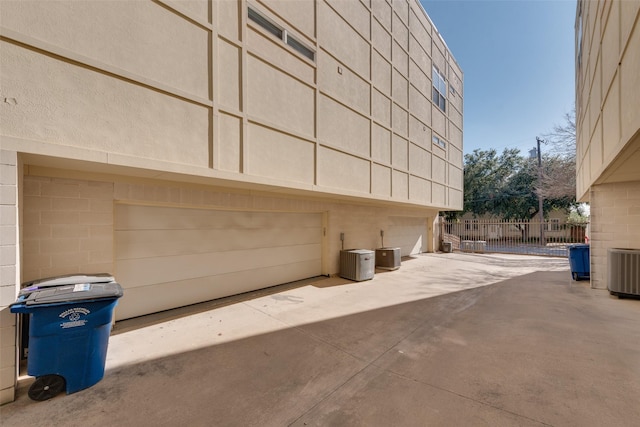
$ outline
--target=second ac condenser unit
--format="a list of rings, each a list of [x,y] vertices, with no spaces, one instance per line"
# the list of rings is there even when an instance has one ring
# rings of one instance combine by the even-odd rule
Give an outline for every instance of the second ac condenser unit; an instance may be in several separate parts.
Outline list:
[[[401,264],[400,248],[380,248],[375,251],[376,256],[375,265],[379,268],[389,270],[394,270],[399,268]]]
[[[349,280],[360,281],[368,280],[372,279],[374,275],[375,263],[374,252],[370,250],[360,249],[350,249],[340,251],[340,276]]]

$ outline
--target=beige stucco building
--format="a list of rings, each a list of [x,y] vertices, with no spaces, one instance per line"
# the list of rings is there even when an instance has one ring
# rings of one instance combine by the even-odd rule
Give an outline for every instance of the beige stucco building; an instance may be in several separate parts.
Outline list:
[[[591,1],[579,0],[577,6],[576,29],[576,119],[577,141],[577,195],[580,201],[591,203],[591,285],[596,288],[606,288],[608,275],[607,266],[608,248],[621,248],[640,249],[640,1]]]
[[[2,1],[0,52],[2,56],[0,95],[1,192],[1,402],[13,400],[16,377],[16,318],[7,310],[22,282],[61,274],[111,272],[126,290],[115,312],[118,320],[305,278],[338,273],[340,247],[373,249],[383,245],[402,247],[402,256],[435,250],[434,222],[439,211],[462,208],[462,134],[463,74],[418,0],[281,0],[28,1]]]

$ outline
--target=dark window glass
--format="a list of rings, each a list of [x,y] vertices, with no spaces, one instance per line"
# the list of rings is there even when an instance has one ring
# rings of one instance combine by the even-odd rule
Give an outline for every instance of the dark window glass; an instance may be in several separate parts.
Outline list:
[[[249,7],[248,10],[248,18],[255,23],[287,44],[299,53],[313,61],[315,61],[315,52],[293,37],[289,36],[284,30],[273,23],[256,11]]]
[[[248,15],[249,19],[253,21],[259,25],[270,33],[279,38],[282,39],[283,31],[278,27],[263,17],[255,11],[250,8],[248,10]]]
[[[306,57],[313,61],[314,59],[314,52],[299,42],[294,38],[288,35],[287,38],[287,44],[300,53]]]
[[[432,84],[433,88],[432,95],[432,100],[442,111],[446,111],[446,103],[447,85],[444,79],[440,73],[434,65],[432,68]]]

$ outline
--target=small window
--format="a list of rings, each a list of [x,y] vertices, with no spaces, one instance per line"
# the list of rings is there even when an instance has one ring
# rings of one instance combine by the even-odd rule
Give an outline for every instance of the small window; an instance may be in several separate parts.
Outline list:
[[[581,66],[582,52],[583,30],[582,25],[582,0],[578,0],[578,4],[577,21],[576,42],[577,62],[579,68]]]
[[[258,12],[250,7],[248,7],[248,18],[292,48],[296,51],[312,61],[315,61],[315,52],[294,37],[288,34],[288,31],[275,24]]]
[[[433,134],[432,138],[433,144],[437,145],[442,148],[445,149],[446,149],[446,142],[437,136]]]
[[[286,43],[304,56],[313,61],[314,61],[315,57],[314,51],[308,48],[300,42],[288,34],[286,36]]]
[[[442,75],[436,66],[432,66],[432,83],[433,87],[432,94],[432,100],[442,111],[446,111],[446,103],[447,85]]]
[[[254,10],[248,7],[248,15],[249,19],[256,23],[273,35],[282,40],[283,34],[283,30],[271,22]]]

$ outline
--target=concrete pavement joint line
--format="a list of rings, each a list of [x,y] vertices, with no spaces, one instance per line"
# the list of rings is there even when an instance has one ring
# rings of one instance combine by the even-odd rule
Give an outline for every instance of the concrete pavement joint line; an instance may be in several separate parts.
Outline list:
[[[319,405],[325,401],[341,388],[366,369],[372,366],[383,369],[383,371],[388,371],[385,369],[380,367],[376,362],[394,348],[429,322],[430,319],[425,319],[403,337],[383,351],[374,359],[359,370],[345,381],[337,386],[323,398],[288,425],[291,426],[303,417],[308,414]],[[476,299],[470,304],[465,305],[463,309],[456,312],[462,311],[475,304]],[[339,348],[330,343],[326,343],[332,346],[339,349]],[[343,350],[342,351],[349,355],[351,354]]]
[[[294,424],[333,395],[341,388],[366,369],[372,366],[382,369],[384,371],[402,378],[420,383],[420,381],[405,377],[392,371],[385,369],[375,362],[379,360],[402,342],[418,331],[422,327],[429,323],[430,319],[425,319],[414,328],[396,342],[383,351],[373,360],[341,384],[337,386],[323,398],[293,421],[289,426]],[[424,383],[426,385],[456,395],[468,400],[474,401],[479,404],[493,408],[519,417],[524,418],[543,425],[549,425],[542,422],[528,418],[528,417],[513,413],[507,410],[501,409],[488,404],[454,392],[450,390],[442,389],[433,385]],[[476,303],[478,298],[477,298],[454,311],[455,314],[465,311]],[[349,355],[354,356],[330,343],[326,343],[331,346],[339,349]],[[313,335],[308,333],[306,335]]]
[[[337,391],[370,366],[383,355],[387,353],[390,349],[384,351],[375,359],[372,362],[368,363],[363,359],[334,344],[329,342],[310,332],[303,329],[299,326],[289,324],[256,307],[248,306],[258,312],[268,316],[282,323],[292,329],[294,329],[309,337],[315,341],[320,342],[333,348],[361,362],[365,363],[360,369],[343,382],[339,384],[313,405],[305,411],[288,425],[291,426],[318,406],[329,398]],[[393,348],[396,344],[395,344],[390,348]]]
[[[413,378],[411,378],[391,370],[377,366],[390,374],[394,375],[405,380],[411,381],[434,388],[441,391],[455,395],[462,398],[497,410],[503,412],[541,424],[541,425],[553,427],[553,425],[514,412],[473,398],[445,388],[441,387]]]
[[[250,305],[245,301],[242,301],[241,304],[247,307],[252,310],[264,315],[275,320],[288,328],[296,328],[296,326],[288,323],[282,320],[275,317],[269,313],[258,308]]]
[[[430,319],[425,319],[403,337],[380,353],[381,354],[357,372],[335,388],[323,398],[293,421],[289,426],[294,424],[303,417],[329,398],[337,391],[370,366],[374,366],[382,369],[387,372],[398,375],[395,372],[389,371],[377,364],[376,362],[390,351],[412,335],[430,321]],[[343,352],[361,361],[361,359],[355,356],[331,343],[329,343],[306,331],[302,330],[300,331]],[[477,302],[477,298],[454,311],[455,314],[459,313],[466,310]],[[479,287],[482,288],[501,282],[499,281]],[[443,390],[457,395],[457,393],[444,389]],[[527,417],[516,414],[512,414],[526,419]],[[509,413],[511,412],[498,408],[494,408]],[[462,397],[473,401],[473,399],[460,395]],[[487,406],[492,406],[481,402],[477,402]],[[534,420],[532,421],[547,425],[547,424]],[[301,329],[296,326],[291,326],[299,330]],[[427,384],[426,385],[437,388],[437,387]]]
[[[322,403],[324,402],[336,392],[365,370],[372,364],[370,363],[363,366],[363,367],[352,375],[345,381],[338,385],[325,396],[320,399],[313,405],[307,410],[289,424],[288,425],[289,427],[296,423],[303,417],[308,414]]]
[[[367,367],[372,365],[398,377],[434,388],[442,391],[456,395],[460,397],[494,409],[538,423],[547,426],[552,426],[545,423],[517,413],[486,403],[447,389],[412,378],[410,378],[396,372],[383,367],[376,363],[378,360],[396,347],[412,335],[429,322],[427,318],[411,331],[404,337],[386,350],[368,365]],[[458,314],[468,309],[476,304],[481,295],[477,295],[473,300],[466,303],[461,307],[459,307],[452,312],[452,314]],[[447,322],[441,322],[433,327],[439,326]],[[494,283],[487,286],[495,285],[497,283]]]
[[[365,362],[365,365],[359,370],[340,384],[338,385],[325,396],[289,424],[289,426],[293,425],[303,417],[308,414],[322,403],[324,402],[354,378],[372,365],[377,367],[379,366],[374,363],[405,339],[416,331],[420,327],[428,321],[425,320],[405,337],[400,340],[383,351],[374,359],[371,362],[367,363],[362,359],[337,346],[322,339],[306,331],[302,330],[302,332],[310,336],[315,339],[327,344],[358,360]],[[300,328],[296,327],[294,328],[298,329]]]
[[[260,309],[255,307],[249,306],[251,308],[256,311],[269,317],[285,325],[290,329],[294,329],[311,338],[314,340],[322,343],[332,347],[341,352],[348,355],[357,360],[363,362],[367,361],[349,352],[345,349],[337,345],[327,341],[320,337],[310,332],[305,330],[298,325],[294,325],[283,321]]]

